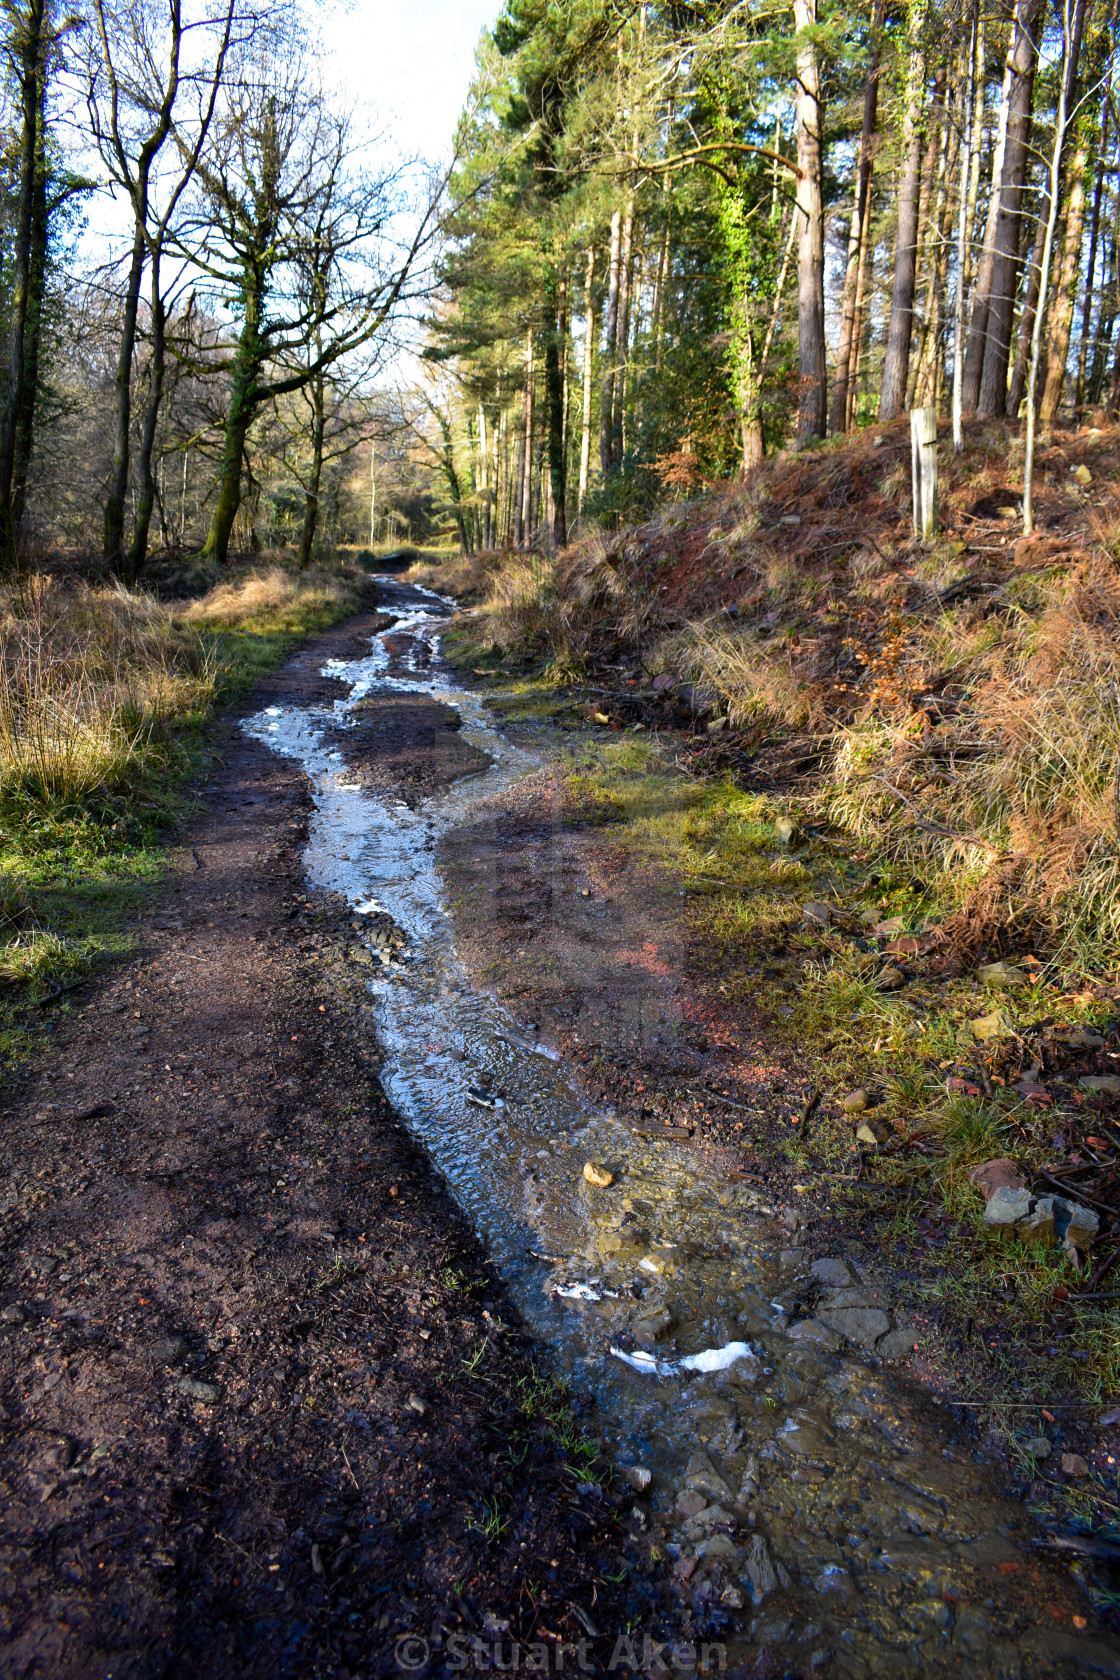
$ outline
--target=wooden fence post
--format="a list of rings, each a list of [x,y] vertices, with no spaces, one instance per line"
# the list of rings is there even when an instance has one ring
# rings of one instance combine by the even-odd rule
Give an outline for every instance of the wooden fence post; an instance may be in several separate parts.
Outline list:
[[[924,407],[910,411],[912,456],[912,500],[914,533],[929,541],[934,536],[937,520],[937,447],[936,408]]]

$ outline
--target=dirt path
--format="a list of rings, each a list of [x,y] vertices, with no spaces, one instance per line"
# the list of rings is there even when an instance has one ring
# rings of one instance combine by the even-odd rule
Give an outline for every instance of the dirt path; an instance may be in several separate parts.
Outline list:
[[[0,1672],[14,1676],[362,1676],[393,1672],[397,1639],[413,1633],[438,1665],[449,1638],[534,1630],[539,1640],[582,1636],[570,1605],[612,1599],[602,1573],[618,1548],[610,1502],[573,1496],[533,1358],[468,1229],[385,1105],[358,972],[347,960],[343,906],[306,898],[299,871],[310,799],[300,770],[234,731],[184,855],[188,863],[143,922],[134,958],[88,988],[85,1004],[59,1026],[49,1062],[6,1097],[3,1208]],[[470,761],[442,707],[413,696],[378,705],[379,780],[407,795],[445,784]],[[265,685],[253,702],[332,700],[344,690],[317,674],[325,660],[366,652],[370,615],[318,640]]]

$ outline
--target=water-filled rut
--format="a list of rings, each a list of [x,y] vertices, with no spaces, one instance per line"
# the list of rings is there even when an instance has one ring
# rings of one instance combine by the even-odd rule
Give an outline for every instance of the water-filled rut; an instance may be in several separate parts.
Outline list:
[[[1021,1547],[1030,1526],[990,1493],[965,1447],[948,1444],[880,1360],[870,1366],[857,1349],[899,1350],[882,1291],[835,1259],[798,1248],[795,1223],[759,1187],[722,1178],[683,1142],[644,1136],[580,1095],[557,1056],[492,998],[472,988],[456,956],[454,929],[435,861],[439,838],[536,766],[536,758],[504,738],[482,701],[438,672],[437,641],[450,607],[434,595],[383,579],[383,606],[398,616],[363,659],[327,668],[351,688],[333,707],[271,708],[246,721],[247,731],[304,766],[316,798],[304,865],[311,886],[344,895],[371,954],[370,1004],[384,1059],[382,1079],[393,1106],[430,1155],[485,1242],[526,1323],[593,1406],[604,1449],[644,1493],[631,1521],[661,1532],[678,1584],[710,1610],[726,1609],[729,1660],[757,1662],[760,1648],[797,1649],[802,1669],[847,1675],[1120,1672],[1102,1643],[1046,1616],[1052,1568]],[[413,806],[374,798],[348,767],[344,740],[363,698],[390,693],[429,695],[459,712],[463,739],[485,756],[485,768]],[[587,1181],[585,1162],[611,1174],[608,1186]]]

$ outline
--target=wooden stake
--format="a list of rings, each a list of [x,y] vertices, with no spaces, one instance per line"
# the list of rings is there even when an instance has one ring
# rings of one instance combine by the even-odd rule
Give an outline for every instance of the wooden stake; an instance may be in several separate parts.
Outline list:
[[[914,532],[926,540],[932,539],[936,528],[937,510],[937,444],[936,409],[931,406],[911,410],[912,476],[912,499]]]

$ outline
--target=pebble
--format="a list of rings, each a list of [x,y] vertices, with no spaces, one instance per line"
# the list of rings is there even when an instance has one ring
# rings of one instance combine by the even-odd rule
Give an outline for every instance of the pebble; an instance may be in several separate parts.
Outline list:
[[[877,1147],[886,1142],[890,1134],[890,1130],[881,1120],[872,1119],[860,1123],[855,1132],[855,1136],[858,1141],[872,1147]]]
[[[210,1405],[218,1403],[222,1396],[222,1391],[219,1386],[200,1380],[188,1377],[183,1377],[178,1384],[178,1391],[186,1397]]]
[[[152,1359],[156,1364],[167,1365],[177,1362],[187,1351],[188,1345],[186,1339],[179,1334],[158,1339],[152,1343],[149,1350]]]
[[[997,1189],[1025,1189],[1025,1181],[1018,1167],[1008,1158],[998,1158],[971,1169],[968,1178],[980,1188],[987,1203]]]
[[[1013,987],[1030,983],[1030,975],[1026,970],[999,960],[999,962],[980,966],[976,971],[977,978],[987,985],[999,987]]]
[[[584,1163],[583,1176],[586,1181],[593,1186],[605,1188],[611,1185],[614,1180],[613,1174],[607,1168],[590,1161]]]
[[[1083,1479],[1089,1475],[1089,1466],[1087,1461],[1082,1455],[1073,1453],[1061,1454],[1060,1467],[1063,1474],[1073,1479]]]
[[[25,1309],[17,1303],[6,1305],[0,1312],[0,1320],[7,1323],[20,1324],[26,1322],[28,1316]]]
[[[645,1493],[650,1487],[652,1480],[652,1473],[646,1466],[632,1465],[625,1468],[623,1473],[626,1481],[638,1493]]]
[[[802,914],[805,922],[815,926],[826,928],[830,925],[832,918],[832,908],[824,901],[812,901],[805,903],[802,907]]]
[[[1052,1450],[1049,1438],[1040,1435],[1029,1439],[1023,1443],[1024,1448],[1037,1462],[1050,1458]]]
[[[694,1517],[704,1510],[708,1502],[704,1494],[695,1489],[686,1489],[678,1494],[675,1503],[675,1511],[682,1517],[688,1519]]]
[[[1112,1075],[1090,1075],[1079,1078],[1079,1084],[1083,1089],[1109,1095],[1120,1095],[1120,1077]]]
[[[797,833],[796,825],[790,817],[781,817],[774,823],[774,837],[779,846],[788,847],[794,839]]]
[[[426,1414],[428,1408],[426,1404],[419,1396],[414,1393],[410,1393],[406,1402],[407,1408],[412,1410],[422,1416]]]
[[[1097,1423],[1099,1427],[1113,1427],[1120,1422],[1120,1406],[1113,1406],[1098,1416]]]
[[[862,1088],[857,1088],[842,1099],[841,1106],[845,1113],[852,1115],[861,1114],[871,1106],[871,1102],[868,1092]]]

